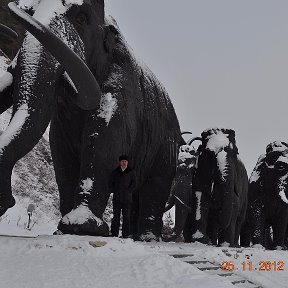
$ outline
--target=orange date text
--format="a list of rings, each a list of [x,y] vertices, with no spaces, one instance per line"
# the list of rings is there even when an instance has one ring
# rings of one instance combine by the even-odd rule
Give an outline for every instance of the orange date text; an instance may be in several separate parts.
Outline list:
[[[222,261],[221,266],[222,271],[273,271],[284,271],[284,261],[261,261],[257,262],[249,261],[244,261],[237,263],[233,261]]]

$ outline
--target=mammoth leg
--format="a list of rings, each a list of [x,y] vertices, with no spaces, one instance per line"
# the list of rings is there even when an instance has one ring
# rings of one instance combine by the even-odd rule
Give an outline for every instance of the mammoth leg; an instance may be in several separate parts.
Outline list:
[[[221,243],[225,241],[225,235],[220,233],[222,232],[219,230],[219,226],[217,222],[213,219],[209,217],[208,219],[207,230],[207,235],[210,240],[211,240],[211,244],[216,246],[219,243]],[[221,237],[222,235],[222,239]]]
[[[242,217],[243,218],[241,214],[241,217],[238,217],[236,222],[235,225],[235,231],[234,240],[233,242],[235,246],[239,246],[239,242],[241,231],[243,221]]]
[[[264,209],[265,209],[264,204],[260,199],[258,199],[254,201],[254,202],[250,204],[249,211],[249,215],[250,221],[249,219],[250,226],[251,240],[253,245],[258,244],[262,244],[260,245],[264,246],[265,230],[265,223],[266,221]]]
[[[140,195],[139,235],[141,240],[147,241],[160,239],[163,225],[162,216],[163,218],[163,212],[165,208],[165,204],[169,196],[170,189],[172,182],[173,177],[175,174],[176,167],[169,162],[169,157],[165,153],[166,148],[162,146],[159,151],[161,151],[156,158],[152,167],[146,181],[139,191]],[[174,163],[176,164],[176,160]]]
[[[174,229],[176,236],[176,237],[180,236],[180,235],[184,228],[188,214],[188,212],[185,208],[181,207],[179,207],[179,204],[176,204],[175,207],[175,225]]]
[[[60,196],[60,210],[62,217],[68,213],[73,209],[74,205],[74,194],[79,181],[80,168],[80,164],[75,150],[76,148],[72,146],[73,141],[69,136],[66,129],[64,129],[63,124],[58,118],[64,114],[59,112],[58,115],[52,119],[50,127],[50,144],[56,178],[57,183]]]
[[[223,237],[221,240],[219,236],[219,243],[217,244],[221,245],[229,243],[230,246],[233,247],[238,244],[239,232],[240,231],[237,231],[238,235],[237,236],[237,243],[235,243],[236,233],[236,226],[238,210],[237,207],[233,207],[233,213],[229,224],[227,228],[223,229],[222,234],[223,232]]]
[[[286,207],[283,209],[282,207],[282,211],[280,211],[274,216],[272,220],[273,236],[273,245],[275,248],[284,246],[284,242],[286,231],[288,220],[288,211]],[[279,209],[278,207],[279,211],[281,208]],[[281,219],[281,221],[278,220]],[[282,204],[285,205],[287,204]]]
[[[70,191],[66,189],[65,196],[73,199],[73,209],[60,220],[58,227],[59,230],[66,234],[109,236],[109,227],[102,219],[103,213],[106,207],[109,196],[108,187],[108,181],[110,173],[109,167],[111,167],[110,163],[107,163],[107,155],[100,149],[107,150],[107,143],[105,146],[105,136],[98,138],[98,134],[103,135],[99,129],[96,134],[94,125],[88,112],[81,109],[75,112],[69,120],[61,119],[61,122],[70,135],[64,140],[68,142],[64,145],[71,146],[70,152],[74,149],[74,156],[67,160],[65,155],[66,168],[72,167],[75,160],[75,165],[74,172],[77,180],[76,187]],[[56,135],[51,135],[51,139],[57,138]],[[81,220],[77,219],[77,215],[81,215]],[[61,142],[57,145],[60,150]],[[57,158],[59,150],[55,152]],[[72,202],[68,202],[71,208]],[[72,185],[75,186],[75,180]],[[103,147],[98,149],[95,147]]]
[[[273,236],[270,225],[269,227],[265,228],[264,246],[267,249],[271,249],[269,250],[273,249],[273,237],[271,236]]]
[[[212,225],[214,229],[218,229],[218,225],[217,227],[213,225],[214,223],[215,216],[211,211],[210,203],[211,201],[209,197],[208,198],[207,193],[202,192],[198,191],[195,191],[192,195],[192,201],[193,207],[192,211],[193,220],[195,224],[194,230],[192,236],[192,242],[197,241],[202,243],[205,244],[211,243],[211,239],[210,238],[212,234],[211,232],[212,230],[210,223],[213,223]],[[212,222],[211,221],[212,218]]]
[[[195,222],[193,218],[193,214],[192,213],[188,213],[186,220],[184,224],[183,232],[184,242],[188,243],[192,242],[192,239],[193,229],[195,226]]]
[[[169,178],[164,178],[155,176],[148,179],[146,183],[140,189],[140,204],[139,227],[139,231],[140,239],[146,241],[155,240],[159,240],[161,236],[161,232],[163,224],[162,218],[165,204],[169,194],[169,190],[171,182]],[[168,191],[168,193],[164,192]]]
[[[136,238],[139,229],[138,225],[139,221],[139,208],[140,210],[139,203],[139,193],[138,188],[133,194],[133,198],[131,210],[131,222],[130,220],[131,235]]]
[[[242,225],[241,227],[240,234],[240,246],[245,247],[250,247],[251,235],[249,221],[246,219]]]

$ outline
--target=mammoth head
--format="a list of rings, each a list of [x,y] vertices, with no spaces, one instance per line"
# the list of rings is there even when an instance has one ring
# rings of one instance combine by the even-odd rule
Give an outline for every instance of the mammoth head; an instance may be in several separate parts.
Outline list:
[[[109,73],[109,65],[112,61],[112,53],[117,41],[119,32],[116,22],[113,20],[106,20],[104,13],[104,0],[48,0],[28,1],[20,0],[18,6],[13,3],[9,3],[9,7],[12,13],[19,21],[37,40],[27,34],[22,47],[24,58],[31,52],[31,44],[36,47],[33,48],[34,54],[45,55],[39,47],[38,41],[45,47],[44,51],[48,50],[57,60],[60,64],[68,84],[76,91],[76,96],[70,99],[82,109],[95,109],[100,103],[101,92],[99,86],[101,86]],[[23,12],[27,10],[29,14]],[[35,65],[34,63],[29,66]]]
[[[178,168],[187,168],[189,169],[195,167],[197,159],[197,152],[195,148],[189,145],[185,144],[186,145],[181,145],[179,149],[178,160]]]
[[[202,138],[198,137],[194,137],[185,142],[183,138],[183,142],[186,144],[182,144],[179,149],[178,158],[178,168],[182,168],[187,169],[193,168],[197,166],[198,153],[197,149],[193,146],[192,145],[193,142],[197,140],[202,141]],[[184,131],[186,132],[181,132],[182,136],[184,134],[193,134],[190,132]]]
[[[288,143],[281,141],[275,141],[267,145],[266,150],[266,154],[261,155],[258,160],[249,180],[250,184],[257,185],[263,189],[264,193],[271,195],[271,197],[276,197],[280,196],[280,199],[287,204],[288,204],[287,194],[288,195],[287,189],[288,187]]]
[[[206,149],[210,151],[215,153],[216,155],[221,151],[223,150],[227,152],[231,155],[237,156],[238,154],[238,149],[236,145],[235,135],[235,131],[231,129],[219,128],[210,128],[208,129],[207,129],[201,133],[202,141],[202,149]]]
[[[219,128],[209,128],[201,133],[202,145],[198,149],[200,153],[199,160],[199,165],[205,167],[199,170],[204,170],[202,171],[209,170],[213,174],[212,170],[218,168],[219,175],[223,180],[228,166],[228,158],[236,158],[238,154],[238,150],[236,145],[235,136],[235,131],[231,129]]]
[[[202,132],[201,136],[202,140],[202,145],[198,148],[199,152],[198,164],[196,172],[195,181],[195,187],[201,191],[206,191],[205,193],[213,195],[213,188],[215,182],[224,184],[229,183],[232,181],[228,181],[231,173],[229,172],[232,166],[234,166],[230,164],[236,159],[238,154],[238,150],[236,146],[235,135],[235,131],[230,129],[218,128],[210,128]]]

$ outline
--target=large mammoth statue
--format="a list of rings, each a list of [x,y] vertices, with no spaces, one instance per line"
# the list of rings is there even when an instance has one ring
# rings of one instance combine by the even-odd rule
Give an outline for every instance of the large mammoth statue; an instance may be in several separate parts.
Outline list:
[[[196,170],[193,187],[193,195],[194,199],[192,205],[194,208],[195,225],[192,237],[192,241],[196,241],[221,245],[227,245],[234,246],[238,245],[238,241],[241,225],[245,218],[247,203],[248,179],[246,170],[239,158],[235,140],[235,133],[232,129],[214,128],[205,130],[201,135],[202,139],[202,144],[198,149],[199,151],[198,166]]]
[[[178,162],[175,177],[171,188],[170,195],[167,202],[165,206],[165,212],[175,206],[175,224],[173,229],[173,233],[170,240],[180,241],[182,231],[185,242],[191,242],[191,227],[192,221],[189,219],[192,217],[191,210],[190,206],[192,201],[192,181],[194,172],[195,172],[198,154],[196,149],[191,144],[196,140],[200,140],[200,137],[194,137],[185,144],[180,146],[179,151],[178,158]]]
[[[9,126],[0,138],[0,216],[15,203],[11,190],[11,172],[16,161],[30,151],[39,140],[50,122],[50,144],[60,196],[60,209],[63,216],[57,228],[64,233],[99,235],[108,236],[108,226],[102,219],[109,195],[107,184],[109,175],[118,163],[119,154],[128,154],[131,166],[137,171],[140,207],[138,224],[140,239],[147,240],[160,238],[162,225],[162,215],[176,168],[177,152],[182,139],[178,121],[173,107],[165,90],[147,67],[137,62],[131,50],[120,32],[115,20],[104,16],[104,0],[42,0],[33,2],[36,6],[27,8],[32,17],[12,3],[8,5],[13,14],[29,31],[26,36],[17,58],[6,74],[7,81],[0,80],[0,107],[2,112],[13,104],[13,115]]]
[[[275,141],[267,145],[266,149],[266,153],[260,156],[249,180],[248,204],[247,215],[247,224],[245,221],[245,226],[243,229],[243,237],[246,236],[245,240],[247,247],[252,242],[253,245],[261,244],[267,248],[278,249],[286,249],[284,243],[288,220],[288,162],[288,143],[279,141]],[[271,244],[269,240],[271,226],[273,231],[273,240]]]

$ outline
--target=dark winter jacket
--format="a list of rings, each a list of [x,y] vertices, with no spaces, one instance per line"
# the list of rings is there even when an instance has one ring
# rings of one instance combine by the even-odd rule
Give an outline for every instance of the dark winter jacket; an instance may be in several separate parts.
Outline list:
[[[110,177],[109,184],[110,192],[113,193],[113,201],[115,202],[126,203],[132,203],[132,195],[135,190],[136,186],[136,176],[135,171],[128,167],[123,171],[122,171],[120,166],[113,170]]]

